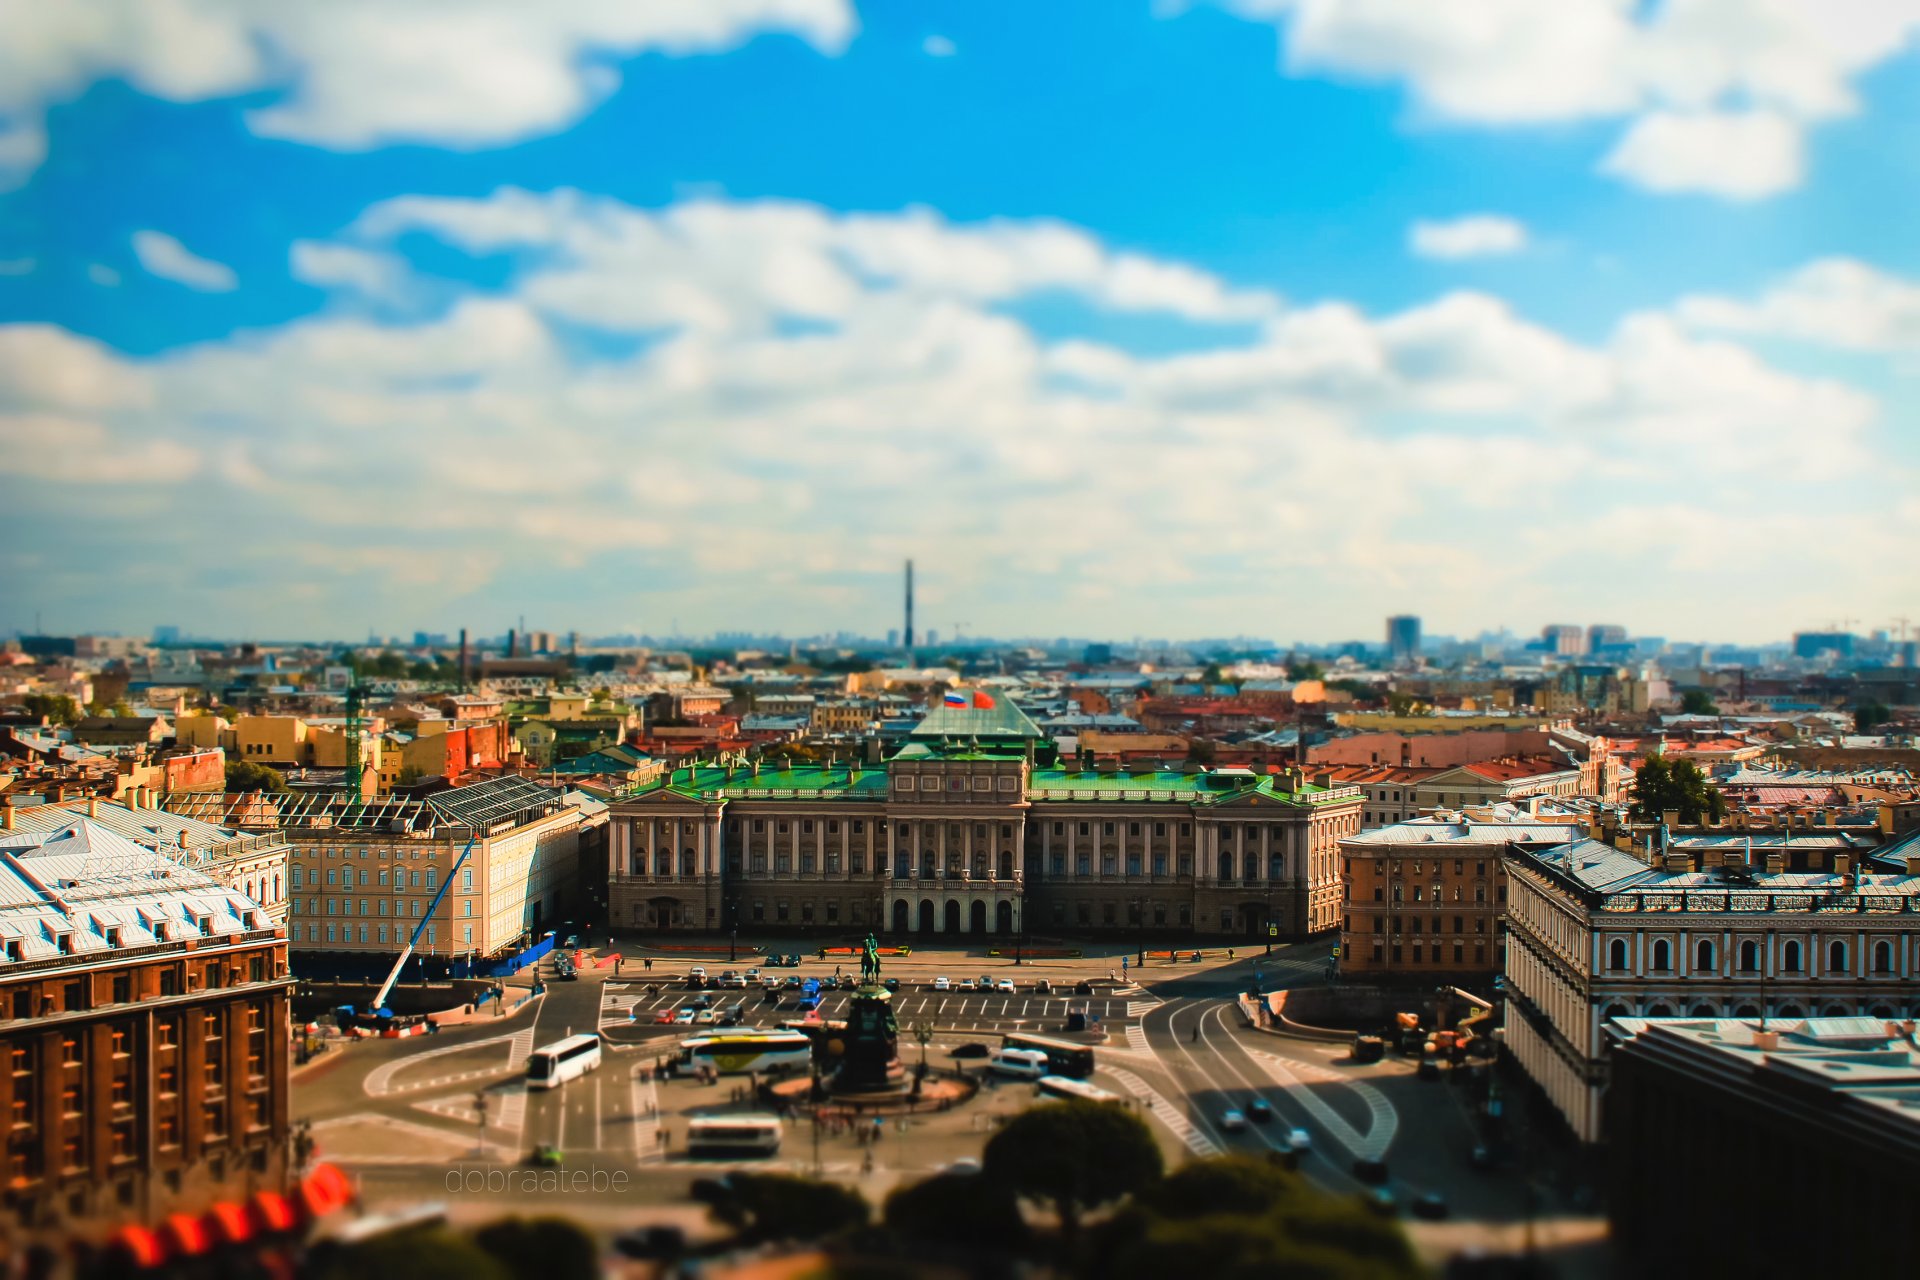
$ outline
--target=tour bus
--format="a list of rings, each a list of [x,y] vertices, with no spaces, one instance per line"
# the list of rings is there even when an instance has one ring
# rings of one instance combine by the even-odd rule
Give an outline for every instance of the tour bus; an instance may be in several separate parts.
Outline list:
[[[690,1157],[766,1157],[778,1154],[783,1136],[783,1125],[779,1118],[773,1115],[737,1114],[694,1118],[689,1121],[687,1136],[687,1152]]]
[[[1047,1074],[1087,1080],[1094,1071],[1094,1052],[1090,1046],[1030,1034],[1010,1033],[1003,1036],[1003,1047],[1009,1049],[1041,1050],[1047,1056]]]
[[[601,1040],[597,1034],[587,1033],[569,1037],[534,1050],[528,1059],[527,1084],[529,1089],[545,1089],[558,1088],[567,1082],[599,1067],[602,1059]]]
[[[1035,1082],[1039,1092],[1054,1097],[1099,1102],[1117,1102],[1121,1100],[1120,1095],[1084,1081],[1061,1076],[1049,1075],[1041,1078]]]
[[[992,1055],[988,1065],[990,1071],[996,1074],[1037,1081],[1048,1074],[1048,1058],[1045,1050],[1015,1047],[1003,1047]]]
[[[676,1074],[692,1074],[705,1066],[720,1074],[806,1072],[810,1067],[813,1041],[806,1034],[790,1031],[743,1031],[720,1031],[682,1041],[679,1055],[672,1066]]]

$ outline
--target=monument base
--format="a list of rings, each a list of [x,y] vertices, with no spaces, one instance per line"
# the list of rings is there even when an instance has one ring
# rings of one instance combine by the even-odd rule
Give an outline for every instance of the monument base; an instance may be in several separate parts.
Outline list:
[[[884,1094],[904,1092],[911,1084],[897,1051],[897,1024],[891,1010],[892,991],[872,982],[855,990],[847,1012],[844,1051],[829,1086],[835,1094]]]

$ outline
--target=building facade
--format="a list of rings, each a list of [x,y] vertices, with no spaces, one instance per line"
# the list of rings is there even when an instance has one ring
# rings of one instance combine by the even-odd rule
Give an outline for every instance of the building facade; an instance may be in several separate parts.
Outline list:
[[[1508,889],[1502,859],[1510,843],[1546,848],[1585,836],[1585,827],[1567,823],[1427,818],[1354,834],[1340,841],[1344,894],[1339,965],[1342,974],[1369,981],[1458,982],[1485,987],[1504,968],[1503,918]]]
[[[434,794],[420,801],[382,800],[350,806],[342,795],[177,796],[173,802],[189,813],[219,813],[221,820],[243,829],[272,831],[288,845],[289,943],[296,963],[312,963],[323,957],[396,956],[424,921],[417,950],[422,956],[479,960],[512,952],[561,920],[573,905],[582,812],[559,791],[509,775]]]
[[[1509,844],[1506,862],[1509,890],[1505,1028],[1509,1050],[1583,1140],[1596,1141],[1602,1132],[1602,1099],[1607,1079],[1605,1026],[1620,1017],[1716,1017],[1794,1019],[1812,1016],[1920,1017],[1920,851],[1860,849],[1847,836],[1786,834],[1769,837],[1724,835],[1694,837],[1648,854],[1587,838],[1544,850]]]
[[[285,933],[258,905],[208,876],[81,815],[52,830],[0,834],[0,1092],[10,1117],[0,1204],[13,1229],[28,1233],[81,1219],[131,1217],[151,1221],[178,1206],[204,1205],[216,1192],[280,1190],[287,1165],[290,986]]]
[[[936,711],[890,761],[774,770],[745,765],[684,768],[612,805],[609,887],[615,928],[720,930],[791,926],[907,933],[1013,933],[1150,930],[1252,938],[1271,924],[1293,938],[1336,928],[1341,903],[1337,841],[1360,828],[1359,791],[1309,781],[1301,774],[1259,775],[1245,769],[1189,770],[1064,769],[1036,763],[1041,733],[1016,708]]]
[[[1912,1188],[1920,1177],[1920,1053],[1906,1024],[1858,1017],[1759,1023],[1740,1019],[1616,1021],[1608,1111],[1608,1201],[1613,1240],[1625,1263],[1646,1274],[1892,1276],[1913,1271],[1912,1233],[1895,1225],[1909,1219]],[[1755,1188],[1786,1205],[1844,1205],[1849,1222],[1840,1230],[1755,1231]]]

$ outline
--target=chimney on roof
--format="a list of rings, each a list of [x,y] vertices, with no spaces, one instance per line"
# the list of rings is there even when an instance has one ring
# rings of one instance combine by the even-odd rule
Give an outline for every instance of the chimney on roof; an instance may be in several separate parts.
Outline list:
[[[97,796],[89,796],[86,806],[87,816],[91,818],[97,818],[99,813]]]
[[[15,827],[15,816],[13,800],[9,796],[0,807],[0,830],[12,831]]]

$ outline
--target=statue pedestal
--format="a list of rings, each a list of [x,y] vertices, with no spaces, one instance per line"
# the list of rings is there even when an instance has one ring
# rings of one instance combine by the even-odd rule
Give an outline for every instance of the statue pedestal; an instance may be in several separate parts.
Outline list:
[[[865,1094],[899,1092],[907,1087],[906,1073],[897,1053],[897,1024],[891,1008],[892,993],[876,982],[859,987],[852,996],[847,1013],[844,1051],[831,1083],[832,1091],[842,1094]]]

